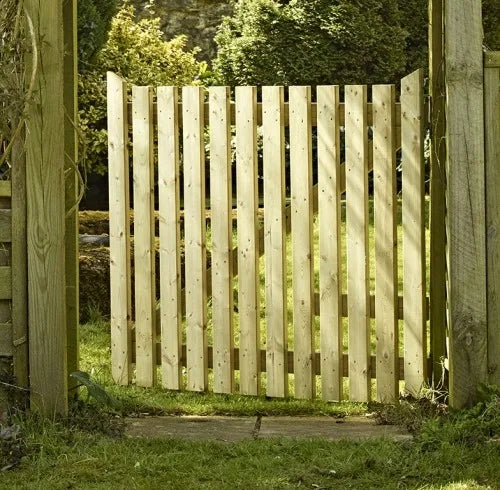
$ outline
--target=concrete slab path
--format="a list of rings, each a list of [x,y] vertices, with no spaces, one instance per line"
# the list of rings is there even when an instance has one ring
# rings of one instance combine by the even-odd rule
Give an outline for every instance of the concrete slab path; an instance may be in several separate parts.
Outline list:
[[[378,425],[371,419],[364,417],[350,417],[339,419],[328,417],[265,417],[183,416],[162,416],[159,417],[131,418],[127,419],[126,435],[130,437],[171,438],[177,438],[189,440],[209,440],[225,442],[235,442],[247,439],[284,438],[321,438],[331,440],[358,440],[377,437],[385,437],[394,440],[404,440],[411,439],[410,435],[396,426]]]

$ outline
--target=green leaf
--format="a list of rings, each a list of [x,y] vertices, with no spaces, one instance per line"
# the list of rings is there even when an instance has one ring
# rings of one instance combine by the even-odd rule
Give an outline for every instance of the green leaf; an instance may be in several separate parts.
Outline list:
[[[107,393],[103,387],[91,379],[89,373],[80,371],[75,371],[70,374],[71,377],[75,379],[80,383],[87,388],[88,394],[93,398],[101,405],[112,408],[117,408],[117,400]]]

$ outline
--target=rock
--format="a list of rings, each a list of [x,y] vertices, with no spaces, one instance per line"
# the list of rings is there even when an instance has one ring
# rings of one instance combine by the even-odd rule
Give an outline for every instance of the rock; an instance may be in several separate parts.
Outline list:
[[[216,57],[216,46],[214,38],[218,26],[224,17],[233,14],[232,0],[156,0],[154,16],[161,18],[161,28],[167,39],[183,34],[188,35],[188,50],[197,46],[202,48],[198,58],[209,61]],[[150,17],[146,2],[142,0],[132,0],[140,17]]]

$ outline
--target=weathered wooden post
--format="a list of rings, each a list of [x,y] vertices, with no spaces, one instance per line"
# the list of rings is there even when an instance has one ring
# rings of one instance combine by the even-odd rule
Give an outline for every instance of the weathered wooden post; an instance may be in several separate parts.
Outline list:
[[[485,87],[485,146],[487,207],[486,211],[487,235],[488,323],[488,367],[489,383],[500,387],[500,171],[499,167],[500,159],[500,51],[485,53],[485,69],[484,73]]]
[[[445,125],[445,108],[446,104],[444,78],[445,71],[444,62],[443,13],[443,0],[429,0],[429,68],[431,104],[431,150],[430,155],[431,169],[430,192],[430,232],[431,236],[430,247],[430,351],[432,366],[430,381],[435,387],[439,386],[444,379],[444,372],[443,365],[446,354],[446,266],[445,186],[446,178],[445,172],[446,154]]]
[[[78,242],[78,211],[79,181],[77,172],[78,156],[77,119],[78,115],[77,96],[78,78],[77,61],[77,0],[65,0],[63,4],[64,42],[64,93],[65,123],[64,130],[66,165],[65,189],[66,215],[65,231],[66,299],[66,313],[68,344],[67,349],[68,375],[78,369],[78,354],[79,296],[79,265]],[[74,382],[69,378],[70,386],[74,386]]]
[[[477,389],[479,384],[488,380],[487,365],[487,308],[486,293],[485,174],[483,89],[482,16],[480,0],[446,0],[444,8],[446,83],[447,216],[448,248],[447,252],[448,272],[450,402],[453,407],[460,408],[470,406],[477,401]]]
[[[28,106],[27,122],[26,161],[28,264],[29,343],[30,381],[32,405],[38,407],[43,414],[67,413],[68,402],[65,261],[65,144],[64,133],[65,121],[64,98],[64,57],[63,2],[55,0],[25,0],[25,9],[32,20],[37,46],[36,53],[31,53],[30,64],[37,64],[37,79],[33,103]]]

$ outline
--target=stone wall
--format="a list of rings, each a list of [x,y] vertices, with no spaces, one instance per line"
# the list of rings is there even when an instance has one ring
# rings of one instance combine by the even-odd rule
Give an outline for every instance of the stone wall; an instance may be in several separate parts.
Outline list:
[[[199,58],[208,61],[216,57],[216,46],[214,40],[216,29],[224,16],[232,15],[232,0],[155,0],[155,16],[160,16],[162,29],[168,39],[181,34],[188,35],[188,48],[201,47]],[[134,0],[133,2],[137,9],[137,13],[141,16],[149,15],[147,8],[148,2],[144,0]]]

